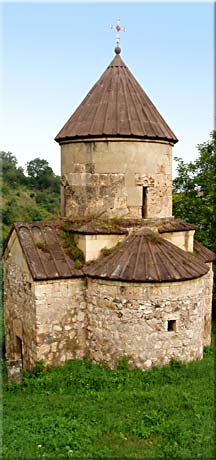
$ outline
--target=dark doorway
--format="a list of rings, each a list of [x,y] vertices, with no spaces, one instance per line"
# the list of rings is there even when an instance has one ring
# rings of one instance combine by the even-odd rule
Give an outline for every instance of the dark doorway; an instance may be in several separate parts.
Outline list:
[[[142,187],[142,218],[147,218],[147,187]]]
[[[22,368],[23,366],[23,348],[22,341],[17,335],[16,337],[16,358],[17,360],[20,359],[22,363]]]

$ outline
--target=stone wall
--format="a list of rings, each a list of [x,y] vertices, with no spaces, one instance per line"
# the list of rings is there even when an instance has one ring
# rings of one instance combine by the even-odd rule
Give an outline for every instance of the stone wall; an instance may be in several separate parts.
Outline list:
[[[43,359],[49,365],[59,365],[70,359],[77,359],[87,356],[95,362],[106,361],[111,367],[115,366],[120,357],[126,355],[133,366],[146,369],[154,365],[165,365],[173,358],[184,361],[202,358],[203,346],[209,345],[211,340],[211,321],[213,274],[211,264],[209,272],[203,277],[188,281],[168,283],[134,283],[114,282],[97,279],[65,279],[50,281],[33,281],[27,265],[19,242],[14,232],[11,237],[4,257],[5,261],[4,268],[5,282],[4,286],[6,355],[11,371],[16,378],[22,368],[27,369],[32,368],[36,360]]]
[[[22,368],[28,369],[32,367],[36,358],[36,314],[34,298],[34,283],[23,255],[21,247],[14,231],[8,245],[7,250],[4,257],[5,261],[4,268],[4,304],[5,326],[6,356],[8,363],[9,370],[11,362],[11,369]]]
[[[4,303],[5,325],[6,356],[8,363],[8,376],[17,380],[22,369],[29,369],[33,367],[36,360],[43,360],[48,364],[56,365],[64,363],[67,359],[82,358],[86,353],[86,311],[84,297],[85,279],[75,279],[35,282],[32,278],[24,257],[20,244],[14,232],[9,242],[7,250],[4,256]]]
[[[41,359],[45,360],[47,364],[58,365],[63,364],[66,360],[82,358],[86,353],[86,305],[84,299],[84,293],[85,283],[84,279],[64,279],[66,280],[47,281],[35,283],[36,308],[37,322],[37,359]]]
[[[210,268],[209,272],[203,277],[204,289],[204,322],[203,341],[203,345],[205,346],[209,346],[211,342],[212,317],[212,308],[213,286],[213,278],[214,274],[213,272],[212,263],[208,263],[208,264]]]
[[[114,367],[120,356],[126,355],[133,366],[143,368],[147,368],[153,365],[165,365],[173,358],[177,360],[188,361],[195,359],[201,359],[203,355],[203,341],[204,307],[203,295],[205,279],[200,278],[195,280],[173,283],[163,283],[158,284],[144,283],[137,284],[133,283],[114,282],[88,279],[87,305],[88,317],[88,340],[89,358],[97,362],[104,360]]]
[[[150,218],[159,217],[163,218],[172,216],[172,146],[165,142],[125,140],[121,139],[115,140],[102,140],[65,143],[61,143],[61,171],[62,183],[61,190],[62,216],[76,218],[81,216],[100,215],[111,218],[115,217],[142,218],[142,207],[146,208],[144,217]],[[145,193],[145,207],[143,205]]]

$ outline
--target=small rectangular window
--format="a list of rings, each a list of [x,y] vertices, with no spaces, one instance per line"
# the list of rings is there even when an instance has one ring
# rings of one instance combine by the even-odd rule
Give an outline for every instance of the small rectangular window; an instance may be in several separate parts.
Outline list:
[[[170,331],[176,331],[176,320],[168,320],[167,323],[167,330]]]

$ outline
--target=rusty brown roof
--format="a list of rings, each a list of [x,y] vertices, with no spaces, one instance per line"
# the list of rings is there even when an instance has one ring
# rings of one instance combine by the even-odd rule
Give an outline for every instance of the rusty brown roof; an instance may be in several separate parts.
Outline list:
[[[194,253],[198,259],[199,258],[201,261],[206,262],[213,262],[215,259],[216,261],[216,254],[212,251],[203,245],[199,242],[195,240],[194,241]]]
[[[196,230],[197,228],[197,226],[193,224],[188,223],[183,221],[177,220],[171,220],[171,221],[164,224],[159,227],[158,230],[159,233],[174,232],[183,231]]]
[[[178,140],[140,85],[129,70],[119,55],[116,55],[108,67],[58,134],[55,139],[59,143],[64,140],[84,138],[88,137],[92,138],[104,136],[109,137],[132,137],[146,139],[164,140],[176,143]]]
[[[207,273],[209,269],[201,260],[177,247],[164,239],[157,234],[146,228],[130,236],[116,247],[111,254],[105,256],[103,255],[95,262],[84,268],[84,272],[90,277],[131,282],[159,282],[180,281],[187,280],[199,277]]]
[[[64,246],[64,241],[60,234],[62,227],[57,224],[55,220],[52,222],[42,222],[20,223],[15,223],[13,228],[15,229],[32,276],[34,280],[49,280],[53,279],[78,277],[83,276],[83,272],[75,268],[74,261]]]
[[[81,277],[87,275],[92,277],[126,281],[143,282],[155,282],[178,281],[196,278],[203,275],[208,272],[208,268],[204,262],[210,262],[216,259],[216,255],[197,241],[194,242],[194,256],[186,252],[160,237],[157,233],[153,233],[150,229],[143,228],[130,236],[111,250],[109,255],[100,257],[97,261],[93,262],[88,265],[84,265],[82,269],[77,269],[71,256],[64,244],[64,240],[61,235],[62,229],[66,222],[56,221],[44,222],[16,223],[11,230],[15,229],[32,276],[34,280],[49,280],[65,278]],[[68,229],[70,233],[73,230],[70,222]]]

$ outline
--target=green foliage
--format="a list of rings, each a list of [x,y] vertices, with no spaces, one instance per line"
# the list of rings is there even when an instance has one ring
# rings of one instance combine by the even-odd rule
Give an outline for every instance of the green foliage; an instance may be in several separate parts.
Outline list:
[[[115,245],[114,247],[110,248],[107,248],[105,247],[101,249],[101,253],[102,255],[107,256],[114,253],[116,250],[117,249]]]
[[[161,239],[160,235],[159,235],[154,232],[150,231],[146,234],[145,238],[146,236],[146,239],[155,243],[159,243],[159,244],[161,243]]]
[[[170,363],[170,366],[173,368],[179,368],[183,366],[183,363],[182,362],[175,359],[172,359]]]
[[[39,158],[37,158],[27,163],[26,168],[27,166],[28,182],[29,186],[35,189],[41,190],[48,189],[53,192],[59,192],[59,179],[53,172],[47,161]]]
[[[40,241],[39,240],[36,244],[37,248],[43,250],[44,252],[48,251],[46,246],[44,242]]]
[[[4,355],[5,357],[5,342],[4,323],[4,319],[3,300],[3,272],[2,261],[0,261],[0,364],[4,366],[1,366],[0,367],[0,374],[1,372],[1,371],[5,370],[4,362],[1,362],[3,357]]]
[[[129,365],[128,358],[126,356],[122,356],[119,360],[118,364],[117,369],[123,371],[129,371],[130,367]]]
[[[184,163],[182,159],[175,158],[177,165],[177,176],[173,182],[173,212],[175,216],[191,223],[197,224],[198,228],[196,234],[196,238],[210,249],[216,251],[215,235],[216,227],[216,139],[216,131],[211,133],[211,138],[208,142],[198,145],[199,156],[195,162]]]
[[[15,156],[10,152],[7,152],[1,151],[0,154],[1,174],[3,178],[3,185],[8,184],[6,183],[13,184],[25,184],[26,182],[26,178],[24,173],[23,168],[17,166],[17,160]]]
[[[2,229],[1,234],[2,240],[0,244],[2,244],[7,236],[13,223],[19,221],[38,221],[57,218],[59,214],[60,202],[60,182],[59,177],[55,175],[49,166],[46,160],[35,159],[28,163],[28,168],[30,176],[25,176],[23,169],[18,167],[16,158],[12,153],[0,152],[1,167],[0,176],[0,185],[2,193],[1,199],[2,215]],[[36,187],[33,192],[34,185]]]
[[[85,260],[83,252],[78,248],[74,238],[74,234],[70,232],[65,228],[59,233],[64,242],[64,246],[72,257],[74,261],[76,269],[80,269],[85,261]]]
[[[6,225],[11,225],[15,221],[17,213],[17,202],[14,198],[14,200],[9,200],[7,201],[7,205],[2,211],[2,222]]]
[[[127,359],[122,359],[117,370],[112,370],[103,364],[99,365],[90,362],[86,359],[70,361],[63,366],[44,369],[43,363],[37,363],[36,368],[32,373],[26,373],[21,384],[4,385],[4,417],[3,421],[4,431],[3,460],[22,459],[26,458],[30,459],[105,458],[150,458],[167,459],[214,458],[214,344],[205,351],[204,360],[179,365],[175,362],[163,368],[156,367],[149,371],[129,370]]]
[[[53,209],[58,207],[59,205],[59,189],[57,193],[55,192],[44,193],[44,191],[37,191],[37,193],[35,195],[35,200],[38,205],[43,207],[47,212],[51,212],[52,214]]]
[[[216,252],[216,166],[216,131],[211,133],[211,139],[203,144],[198,145],[199,156],[195,162],[184,163],[182,159],[175,158],[177,165],[177,170],[178,174],[173,183],[173,213],[176,217],[198,225],[195,237],[199,241],[214,252]],[[214,282],[213,305],[216,306],[216,286]],[[216,276],[216,268],[214,264],[213,270]],[[213,316],[216,316],[215,309],[213,310]]]
[[[35,362],[35,366],[30,370],[29,371],[25,371],[23,375],[23,382],[25,382],[25,380],[35,378],[42,375],[45,371],[45,364],[44,360],[39,360]]]

